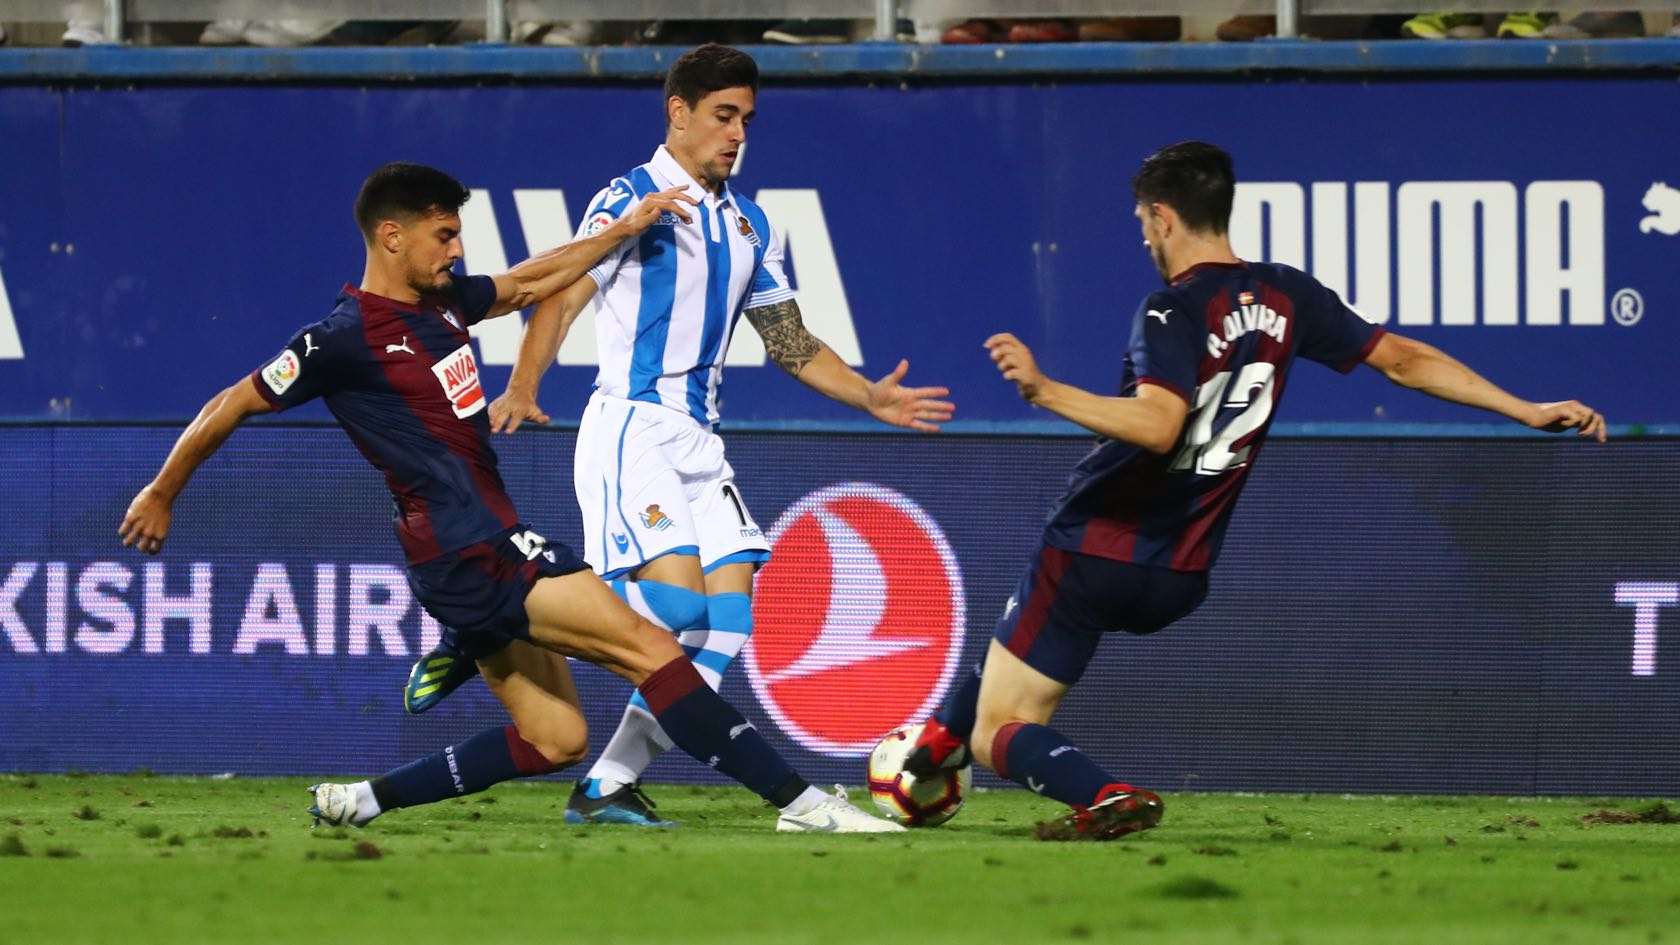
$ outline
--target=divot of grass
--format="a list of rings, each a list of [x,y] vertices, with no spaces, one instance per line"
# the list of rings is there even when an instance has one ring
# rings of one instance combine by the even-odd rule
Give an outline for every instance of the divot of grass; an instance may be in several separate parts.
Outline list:
[[[76,819],[84,821],[91,821],[98,820],[100,816],[97,810],[90,805],[84,805],[72,813]]]
[[[1388,843],[1376,848],[1380,852],[1401,852],[1405,849],[1399,840],[1393,840]]]
[[[357,842],[354,847],[354,855],[356,859],[367,860],[381,859],[384,855],[383,849],[370,841],[363,840]]]
[[[1579,863],[1574,860],[1567,859],[1556,862],[1556,869],[1563,871],[1571,871],[1579,868]]]
[[[0,839],[0,856],[25,857],[30,854],[17,833],[11,833]]]
[[[66,846],[47,847],[43,853],[47,858],[58,859],[63,859],[76,858],[81,856],[80,851],[75,848]]]
[[[1236,898],[1240,895],[1237,890],[1210,878],[1195,876],[1187,876],[1171,880],[1154,887],[1154,891],[1161,897],[1179,899],[1223,899]]]
[[[146,799],[141,799],[134,802],[133,806],[137,808],[149,808],[153,806],[152,802]]]
[[[214,828],[211,835],[219,839],[249,839],[254,838],[255,834],[249,827],[232,827],[224,825]]]
[[[1215,857],[1224,857],[1237,855],[1238,851],[1232,848],[1216,845],[1205,845],[1205,846],[1194,848],[1192,852],[1201,855]]]
[[[157,839],[162,836],[162,828],[156,824],[143,824],[136,827],[135,833],[138,838],[148,840]]]
[[[1156,866],[1164,866],[1167,862],[1167,858],[1161,854],[1157,854],[1146,861],[1147,865]]]
[[[180,833],[176,833],[169,836],[165,842],[169,847],[181,847],[185,845],[185,839]]]
[[[1580,817],[1582,823],[1588,825],[1619,824],[1665,824],[1680,823],[1680,814],[1669,808],[1665,802],[1660,801],[1635,811],[1616,810],[1603,808]]]

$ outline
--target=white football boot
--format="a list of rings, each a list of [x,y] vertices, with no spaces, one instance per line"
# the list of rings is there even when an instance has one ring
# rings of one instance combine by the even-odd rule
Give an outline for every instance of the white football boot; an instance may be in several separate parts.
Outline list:
[[[314,827],[324,823],[330,826],[349,826],[360,827],[366,821],[358,822],[356,816],[358,812],[358,792],[354,784],[322,783],[308,787],[314,800],[308,812],[314,817]]]
[[[835,785],[835,793],[805,812],[798,814],[781,813],[775,826],[778,832],[871,833],[903,832],[905,828],[900,824],[871,815],[851,804],[843,786]]]

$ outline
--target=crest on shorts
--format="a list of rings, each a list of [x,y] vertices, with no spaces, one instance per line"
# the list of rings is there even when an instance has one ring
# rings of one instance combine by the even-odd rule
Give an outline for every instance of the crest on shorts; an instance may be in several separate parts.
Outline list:
[[[672,519],[661,511],[658,504],[650,504],[640,515],[641,520],[645,527],[657,531],[668,529],[674,524]]]

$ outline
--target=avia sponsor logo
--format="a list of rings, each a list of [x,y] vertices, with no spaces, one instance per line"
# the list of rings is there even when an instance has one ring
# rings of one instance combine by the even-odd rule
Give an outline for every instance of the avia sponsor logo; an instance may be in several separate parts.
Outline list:
[[[1311,182],[1239,182],[1229,230],[1236,253],[1244,258],[1277,262],[1304,269],[1341,295],[1368,320],[1377,324],[1467,326],[1601,326],[1608,312],[1619,325],[1635,325],[1643,315],[1643,295],[1634,288],[1622,288],[1606,298],[1606,214],[1604,188],[1596,180],[1536,181],[1523,185],[1507,181]],[[1645,228],[1632,207],[1625,224]]]
[[[430,368],[441,384],[457,418],[464,418],[474,415],[486,407],[479,375],[479,370],[470,345],[463,345]]]
[[[743,652],[747,676],[759,701],[784,732],[808,750],[839,757],[862,757],[890,729],[928,717],[945,695],[960,657],[966,622],[963,582],[954,554],[939,525],[915,502],[890,488],[855,482],[830,485],[797,501],[782,514],[769,532],[773,558],[758,576],[754,604],[756,631]]]
[[[133,566],[113,561],[0,561],[0,657],[48,658],[64,653],[99,656],[183,654],[288,657],[382,656],[407,660],[436,646],[441,627],[413,599],[404,568],[388,564],[316,564],[290,568],[275,561],[240,567],[200,562],[153,561]]]

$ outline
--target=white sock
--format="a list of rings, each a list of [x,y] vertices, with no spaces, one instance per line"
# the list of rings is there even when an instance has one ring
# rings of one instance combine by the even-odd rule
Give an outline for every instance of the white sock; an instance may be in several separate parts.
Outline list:
[[[671,743],[652,714],[634,703],[627,705],[620,724],[600,757],[585,777],[599,780],[603,794],[634,782],[643,770],[670,747]]]
[[[782,813],[794,816],[804,814],[830,799],[830,795],[814,787],[808,786],[798,797],[781,809]]]
[[[380,815],[382,810],[374,795],[370,781],[362,781],[353,785],[357,799],[357,809],[354,818],[357,825],[363,825]]]

